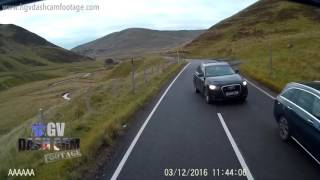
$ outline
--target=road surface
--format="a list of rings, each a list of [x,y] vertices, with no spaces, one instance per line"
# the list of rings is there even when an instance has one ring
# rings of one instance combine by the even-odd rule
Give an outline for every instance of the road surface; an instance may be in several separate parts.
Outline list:
[[[220,103],[212,105],[206,104],[204,98],[193,90],[192,78],[199,61],[192,61],[173,81],[162,95],[150,109],[146,117],[127,134],[114,156],[108,164],[101,179],[115,179],[124,180],[128,179],[145,180],[180,179],[245,179],[268,180],[320,180],[320,167],[295,143],[284,143],[279,139],[277,125],[273,117],[273,94],[265,91],[251,82],[249,84],[249,95],[246,103]],[[238,176],[242,169],[246,170],[247,176]],[[229,171],[228,177],[225,171]],[[233,170],[233,176],[229,174]]]

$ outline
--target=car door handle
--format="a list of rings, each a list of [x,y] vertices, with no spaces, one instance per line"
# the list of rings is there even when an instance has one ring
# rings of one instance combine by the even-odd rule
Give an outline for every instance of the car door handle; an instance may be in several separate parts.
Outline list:
[[[293,109],[289,106],[286,107],[290,110],[291,110]]]

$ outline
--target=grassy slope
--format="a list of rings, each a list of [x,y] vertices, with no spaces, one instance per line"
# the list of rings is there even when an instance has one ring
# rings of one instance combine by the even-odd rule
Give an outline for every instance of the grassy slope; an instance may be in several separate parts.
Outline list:
[[[80,78],[70,82],[49,88],[47,84],[52,84],[52,80],[44,81],[16,87],[8,91],[0,93],[0,98],[6,100],[0,105],[0,112],[7,109],[1,109],[11,103],[15,103],[16,109],[20,109],[21,113],[16,114],[16,116],[10,116],[10,121],[6,121],[7,125],[16,121],[20,121],[19,125],[0,138],[0,143],[6,142],[6,146],[0,146],[0,160],[4,166],[0,166],[0,179],[5,178],[9,168],[32,168],[36,169],[36,179],[81,179],[83,175],[95,166],[95,158],[98,148],[104,145],[111,145],[114,139],[120,131],[122,126],[136,110],[142,106],[148,99],[153,96],[169,78],[174,75],[181,66],[177,64],[165,64],[160,57],[148,57],[144,60],[139,60],[135,63],[137,71],[136,78],[137,89],[134,95],[130,90],[131,88],[130,75],[131,66],[130,62],[123,62],[116,66],[111,70],[97,71],[91,77],[85,78]],[[45,113],[46,121],[57,121],[66,122],[66,129],[65,136],[77,137],[81,137],[81,152],[83,156],[77,159],[61,161],[49,164],[43,163],[43,152],[17,152],[16,143],[18,137],[30,136],[30,123],[36,120],[36,110],[40,107],[44,107]],[[67,91],[72,92],[72,100],[66,103],[61,97],[61,93]],[[148,80],[147,84],[144,83],[143,74],[143,67],[147,68]],[[161,67],[164,68],[162,72],[154,71],[152,72],[151,68]],[[25,116],[32,111],[34,117],[32,118]],[[6,128],[6,124],[0,126],[2,131]]]
[[[75,89],[81,89],[83,84],[84,83],[72,84],[67,84],[61,87],[60,86],[56,87],[49,88],[50,84],[77,76],[79,74],[83,74],[94,71],[98,68],[103,67],[103,63],[97,62],[82,62],[63,67],[59,67],[44,71],[33,73],[34,74],[38,73],[43,75],[44,74],[51,76],[55,76],[57,75],[66,77],[54,78],[47,80],[43,80],[22,85],[14,87],[8,90],[0,91],[0,136],[9,132],[15,127],[27,119],[32,118],[37,111],[39,107],[48,107],[52,104],[58,103],[62,101],[60,95],[64,92],[69,91]]]
[[[66,65],[68,66],[71,62],[81,62],[89,59],[56,46],[37,35],[22,28],[14,25],[6,25],[0,24],[0,91],[18,85],[32,81],[42,80],[61,76],[61,74],[48,74],[43,72],[49,69],[62,67]]]
[[[243,72],[253,78],[262,82],[274,90],[279,91],[287,82],[296,81],[320,80],[320,37],[320,9],[316,7],[292,2],[271,0],[272,1],[262,0],[250,7],[210,28],[208,32],[205,33],[185,47],[192,57],[199,57],[212,58],[219,57],[240,59],[245,62],[241,67]],[[269,68],[270,46],[272,47],[273,55],[273,75],[270,77]]]

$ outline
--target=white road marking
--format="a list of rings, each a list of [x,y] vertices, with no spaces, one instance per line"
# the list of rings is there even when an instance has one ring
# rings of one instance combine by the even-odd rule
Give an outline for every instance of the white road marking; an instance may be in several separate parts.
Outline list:
[[[273,99],[277,99],[271,95],[267,92],[253,83],[248,80],[246,81],[248,82],[257,89],[264,93],[266,95]]]
[[[148,123],[156,110],[160,104],[163,99],[166,95],[169,90],[178,78],[190,64],[189,62],[179,73],[171,83],[165,91],[154,107],[150,114],[149,114],[147,118],[140,129],[130,145],[122,159],[119,164],[112,177],[111,176],[111,180],[116,180],[118,177],[121,171],[133,149],[142,133]]]
[[[320,163],[307,149],[301,144],[299,144],[301,143],[292,136],[291,137],[305,152],[308,152],[306,153],[310,156],[320,165]]]
[[[239,149],[235,141],[232,136],[232,135],[227,126],[221,114],[222,113],[217,113],[217,114],[225,132],[231,144],[240,163],[242,167],[245,171],[247,179],[250,180],[254,180],[254,179],[249,168],[248,167]]]

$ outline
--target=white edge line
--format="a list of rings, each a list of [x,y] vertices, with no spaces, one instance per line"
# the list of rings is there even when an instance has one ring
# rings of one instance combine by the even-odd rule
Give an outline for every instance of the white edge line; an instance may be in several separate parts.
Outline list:
[[[320,162],[306,149],[302,144],[301,145],[299,141],[292,136],[291,137],[305,152],[307,152],[307,154],[311,157],[320,165]]]
[[[251,81],[247,80],[247,82],[248,82],[257,89],[264,93],[266,95],[273,99],[277,99],[271,95],[267,92],[253,83]]]
[[[245,171],[247,179],[250,180],[254,180],[254,178],[251,173],[250,170],[247,165],[240,151],[227,126],[221,114],[222,113],[217,113],[217,114],[222,125],[229,140],[239,161],[242,167]]]
[[[146,126],[150,120],[154,113],[165,96],[174,83],[182,73],[190,64],[189,62],[180,72],[171,83],[167,88],[150,113],[143,124],[135,137],[130,145],[122,159],[119,164],[112,177],[111,176],[111,180],[116,180],[120,173],[127,160],[133,149],[138,140]]]

